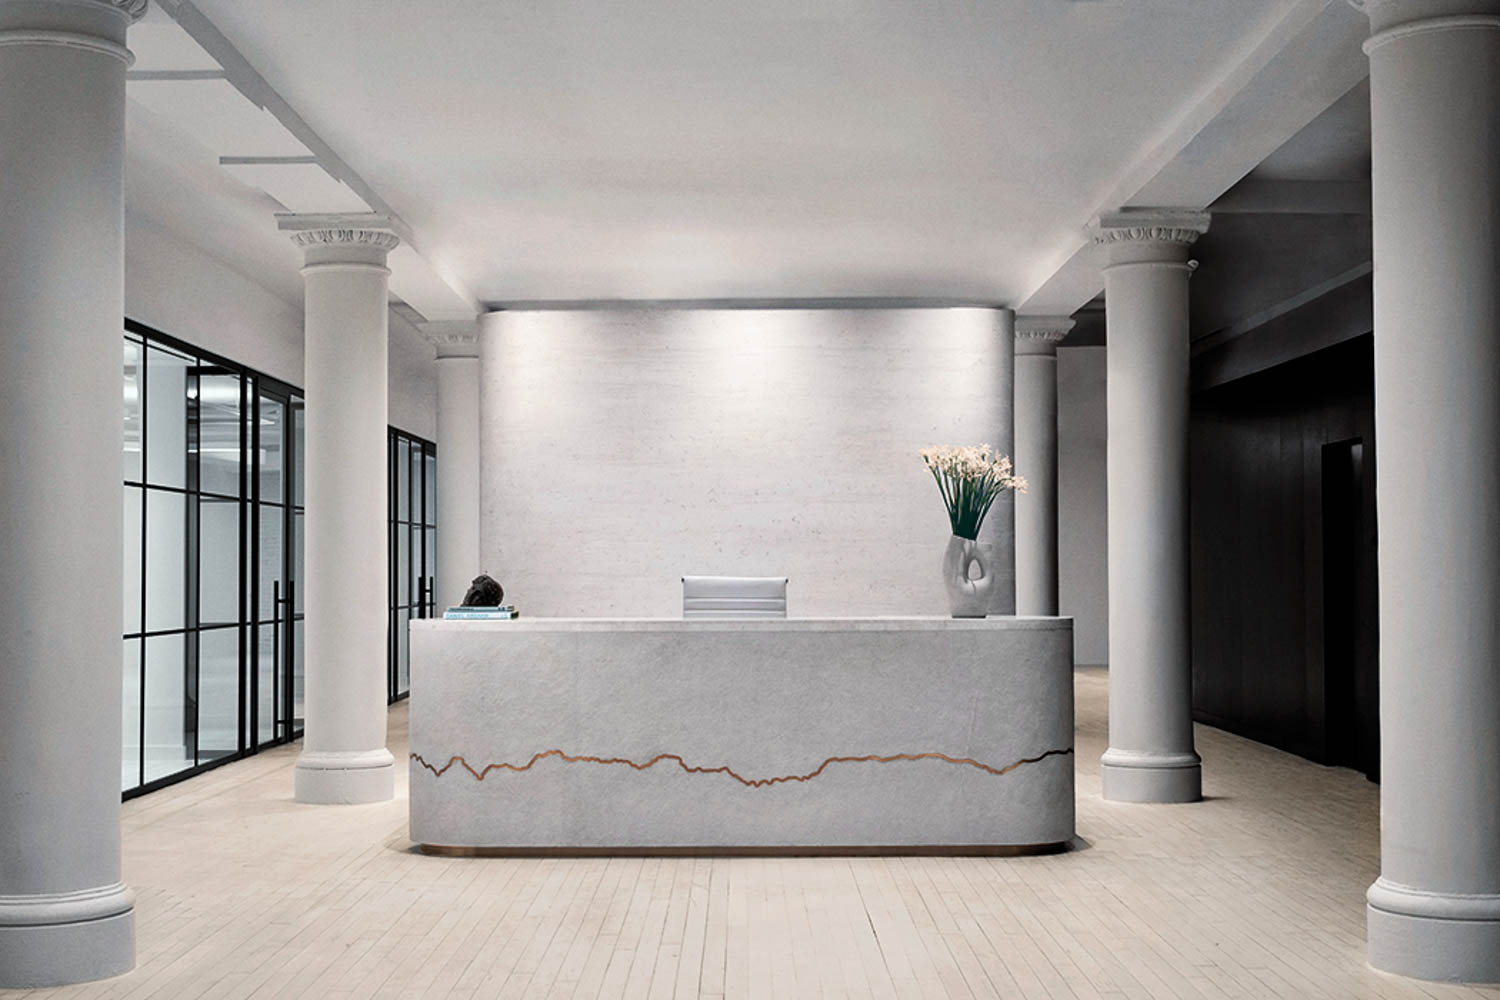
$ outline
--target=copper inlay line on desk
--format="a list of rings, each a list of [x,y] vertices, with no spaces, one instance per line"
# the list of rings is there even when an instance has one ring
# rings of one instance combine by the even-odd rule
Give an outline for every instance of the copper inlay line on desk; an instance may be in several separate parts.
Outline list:
[[[705,767],[691,765],[678,755],[665,753],[656,755],[642,764],[626,758],[570,755],[557,748],[535,754],[524,764],[492,763],[477,771],[462,755],[454,755],[440,768],[426,761],[419,753],[411,752],[410,757],[435,776],[441,777],[457,763],[478,781],[483,781],[491,771],[525,772],[544,759],[556,758],[570,764],[587,763],[606,765],[626,765],[638,771],[644,771],[663,761],[672,761],[688,774],[725,774],[749,788],[760,788],[786,782],[807,782],[821,775],[829,765],[845,763],[875,763],[882,764],[926,760],[940,760],[951,764],[970,766],[996,776],[1002,776],[1023,765],[1038,763],[1052,756],[1071,755],[1073,748],[1047,750],[1036,757],[1022,758],[998,769],[970,758],[957,758],[936,752],[910,754],[841,756],[827,758],[814,770],[805,774],[776,776],[768,778],[746,778],[727,766]]]

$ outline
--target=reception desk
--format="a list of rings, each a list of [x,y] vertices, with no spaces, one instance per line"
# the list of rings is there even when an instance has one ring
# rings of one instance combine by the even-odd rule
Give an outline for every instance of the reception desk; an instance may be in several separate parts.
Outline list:
[[[873,618],[740,621],[525,619],[510,622],[420,621],[411,622],[410,835],[429,854],[1013,852],[1059,849],[1074,838],[1072,622],[1064,618]]]

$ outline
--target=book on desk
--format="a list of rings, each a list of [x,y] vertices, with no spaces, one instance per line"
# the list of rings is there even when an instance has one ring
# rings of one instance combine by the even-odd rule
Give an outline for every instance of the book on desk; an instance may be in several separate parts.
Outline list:
[[[519,617],[518,613],[513,605],[484,606],[455,606],[447,608],[443,615],[444,620],[512,620]]]

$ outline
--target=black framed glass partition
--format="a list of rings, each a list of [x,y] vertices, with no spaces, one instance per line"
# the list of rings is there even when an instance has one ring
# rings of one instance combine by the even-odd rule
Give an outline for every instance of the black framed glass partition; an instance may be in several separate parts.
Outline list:
[[[238,568],[243,561],[244,487],[243,409],[246,397],[245,378],[210,359],[128,333],[124,345],[125,426],[123,452],[125,558],[123,678],[124,694],[122,789],[140,788],[237,752],[242,739],[239,705],[242,593]]]
[[[124,420],[122,463],[124,498],[124,583],[122,792],[128,797],[180,779],[211,766],[295,737],[300,732],[300,607],[295,584],[301,573],[301,397],[295,388],[127,320],[123,344]]]
[[[409,694],[409,620],[434,616],[436,609],[434,601],[436,562],[436,446],[431,442],[392,428],[388,437],[390,605],[388,645],[388,698],[393,702]]]
[[[123,345],[124,437],[122,457],[124,500],[124,584],[122,793],[128,798],[302,735],[304,713],[304,473],[305,405],[300,389],[127,320]],[[431,615],[436,539],[436,449],[432,443],[392,428],[389,433],[390,612],[388,634],[388,695],[393,702],[408,691],[407,620]]]

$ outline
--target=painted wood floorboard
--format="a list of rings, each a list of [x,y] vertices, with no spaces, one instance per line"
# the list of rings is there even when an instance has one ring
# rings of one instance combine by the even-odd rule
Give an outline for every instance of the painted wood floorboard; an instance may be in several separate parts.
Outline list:
[[[1132,806],[1101,801],[1097,762],[1106,740],[1106,674],[1087,668],[1077,673],[1078,851],[1035,858],[772,858],[458,859],[417,855],[406,838],[406,769],[399,766],[395,801],[370,806],[304,807],[290,798],[297,747],[280,748],[124,804],[124,877],[137,892],[138,968],[115,980],[53,990],[0,991],[2,998],[145,1000],[569,997],[608,998],[1036,998],[1040,1000],[1448,998],[1500,1000],[1500,989],[1416,982],[1374,972],[1364,959],[1364,891],[1378,872],[1378,789],[1350,771],[1325,768],[1211,728],[1197,728],[1207,802],[1181,806]],[[390,745],[399,762],[406,760],[406,706],[390,711]]]

